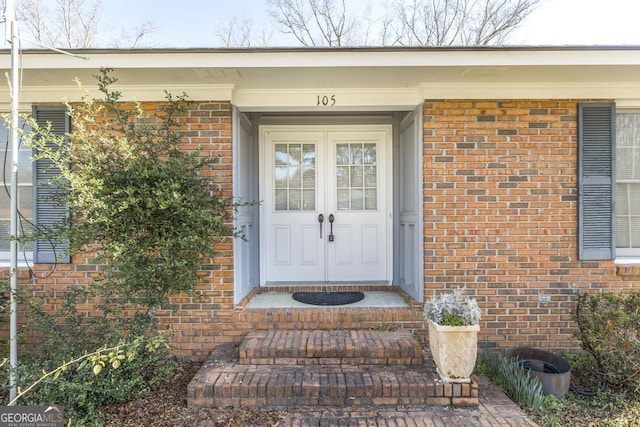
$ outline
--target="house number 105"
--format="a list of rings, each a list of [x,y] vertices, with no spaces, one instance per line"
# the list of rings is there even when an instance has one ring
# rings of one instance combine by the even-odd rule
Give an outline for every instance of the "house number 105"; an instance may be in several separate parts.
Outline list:
[[[326,95],[322,96],[321,95],[317,95],[317,106],[334,106],[336,103],[336,95],[332,95],[330,96]]]

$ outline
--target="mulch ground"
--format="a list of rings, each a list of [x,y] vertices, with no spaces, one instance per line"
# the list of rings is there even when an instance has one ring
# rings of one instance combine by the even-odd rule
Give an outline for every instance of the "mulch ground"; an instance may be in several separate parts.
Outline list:
[[[201,409],[195,408],[188,408],[186,402],[187,386],[202,365],[202,362],[181,362],[181,369],[169,383],[150,391],[143,396],[120,406],[104,408],[102,412],[105,426],[112,427],[152,426],[157,427],[213,427],[258,426],[263,427],[276,425],[290,413],[286,411],[270,410],[264,410],[253,408],[234,408],[226,407]],[[218,350],[213,359],[220,363],[227,363],[236,359],[235,347],[231,346],[225,347],[219,346]]]

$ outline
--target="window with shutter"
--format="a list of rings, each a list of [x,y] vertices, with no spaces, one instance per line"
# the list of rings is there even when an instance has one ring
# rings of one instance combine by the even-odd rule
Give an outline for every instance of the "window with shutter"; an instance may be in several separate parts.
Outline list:
[[[35,182],[36,186],[35,197],[36,202],[35,211],[36,224],[43,227],[49,227],[54,226],[64,221],[68,215],[68,206],[61,204],[57,197],[61,189],[51,184],[52,180],[60,172],[48,159],[38,159],[35,166]],[[47,239],[36,240],[34,250],[34,262],[41,263],[70,262],[70,258],[66,255],[67,243],[52,236]],[[34,115],[38,124],[43,126],[50,122],[54,133],[64,135],[70,131],[70,119],[64,106],[35,106]]]
[[[12,152],[9,142],[11,127],[0,117],[0,166],[2,185],[0,189],[0,262],[4,263],[10,261],[10,232],[11,228],[10,219],[11,170]],[[20,222],[19,229],[21,235],[31,235],[31,225],[33,221],[34,201],[32,160],[31,159],[31,149],[26,145],[18,143],[18,205]],[[19,242],[18,249],[20,259],[32,260],[33,243],[29,242]],[[21,120],[18,126],[24,126]]]
[[[616,155],[617,161],[616,170],[616,257],[640,257],[640,111],[618,111],[616,115]]]
[[[611,103],[586,103],[578,105],[578,137],[579,141],[578,182],[579,187],[578,226],[578,244],[579,258],[583,260],[604,260],[613,259],[615,254],[614,215],[615,185],[615,105]]]

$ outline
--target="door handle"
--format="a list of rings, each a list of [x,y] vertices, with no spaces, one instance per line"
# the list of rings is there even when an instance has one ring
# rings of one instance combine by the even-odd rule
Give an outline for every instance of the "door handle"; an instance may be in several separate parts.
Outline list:
[[[323,214],[319,214],[318,219],[320,231],[320,238],[322,238],[322,234],[324,218]]]
[[[328,241],[331,242],[335,241],[334,240],[333,229],[333,223],[335,219],[334,215],[332,214],[330,214],[328,219],[330,224],[330,233],[328,237]]]

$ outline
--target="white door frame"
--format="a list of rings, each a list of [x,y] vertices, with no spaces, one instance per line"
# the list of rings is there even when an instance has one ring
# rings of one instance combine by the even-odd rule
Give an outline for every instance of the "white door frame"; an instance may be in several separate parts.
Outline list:
[[[270,131],[320,132],[349,131],[354,132],[384,131],[385,155],[379,160],[385,162],[385,176],[380,178],[386,187],[385,198],[381,202],[385,218],[386,247],[385,252],[386,273],[384,279],[384,284],[390,284],[393,276],[393,200],[392,125],[369,125],[259,125],[259,158],[259,167],[260,217],[260,235],[260,281],[262,286],[267,285],[266,278],[267,268],[264,255],[269,251],[266,226],[267,216],[269,207],[265,206],[265,195],[272,190],[267,180],[266,158],[265,134]],[[327,221],[325,220],[325,232],[328,232]]]

